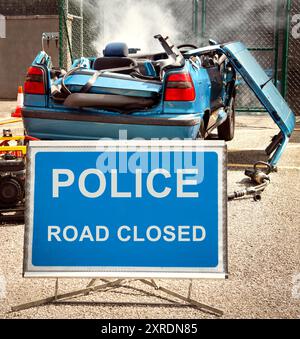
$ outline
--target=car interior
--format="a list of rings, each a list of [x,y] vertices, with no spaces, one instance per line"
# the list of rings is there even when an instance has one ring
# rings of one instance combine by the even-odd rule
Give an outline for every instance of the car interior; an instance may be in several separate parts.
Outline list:
[[[103,52],[103,56],[93,59],[88,59],[82,58],[82,62],[87,62],[89,68],[83,69],[81,63],[68,72],[52,69],[51,74],[53,80],[61,79],[61,86],[52,85],[52,98],[56,101],[64,101],[68,96],[72,94],[67,86],[65,86],[65,79],[70,76],[76,74],[81,74],[90,75],[90,78],[86,85],[81,88],[80,93],[88,93],[99,76],[117,78],[121,80],[140,81],[149,81],[161,84],[162,82],[164,71],[171,68],[182,68],[185,63],[184,53],[192,49],[197,49],[196,45],[187,44],[176,47],[169,42],[168,39],[159,35],[154,38],[158,39],[165,51],[161,53],[143,55],[134,53],[130,55],[130,51],[138,52],[138,49],[129,49],[126,43],[111,43],[106,46]],[[215,52],[209,53],[205,53],[198,58],[202,67],[207,69],[212,85],[211,105],[214,110],[224,105],[221,99],[223,84],[220,61],[222,63],[226,60],[221,57],[217,56]],[[135,98],[137,105],[130,99],[130,105],[128,102],[128,107],[141,109],[155,104],[158,98],[152,101],[138,100]],[[78,95],[76,100],[67,100],[65,104],[68,106],[73,106],[78,103]],[[88,100],[84,99],[85,104],[93,105],[96,99],[91,97]],[[117,109],[122,104],[124,108],[124,97],[119,100],[113,99],[119,102]],[[114,105],[110,104],[109,107],[115,109]],[[83,100],[82,95],[79,100]],[[111,100],[110,97],[105,99]]]

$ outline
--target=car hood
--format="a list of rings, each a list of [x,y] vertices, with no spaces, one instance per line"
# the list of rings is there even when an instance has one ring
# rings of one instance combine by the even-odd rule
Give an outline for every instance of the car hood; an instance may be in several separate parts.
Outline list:
[[[245,81],[253,91],[261,103],[267,110],[274,121],[283,133],[288,137],[290,137],[295,127],[295,115],[290,108],[278,90],[262,68],[246,47],[245,45],[239,42],[235,42],[218,46],[224,52],[235,68],[238,71]]]

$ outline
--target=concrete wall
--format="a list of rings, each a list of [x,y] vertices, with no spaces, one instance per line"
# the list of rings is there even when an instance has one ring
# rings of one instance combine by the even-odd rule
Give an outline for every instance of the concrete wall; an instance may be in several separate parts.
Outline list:
[[[15,99],[17,95],[17,90],[19,85],[23,85],[27,69],[30,65],[38,53],[42,49],[41,38],[43,32],[59,32],[59,20],[58,16],[52,15],[46,16],[8,16],[6,22],[6,39],[0,39],[0,99]],[[59,61],[59,49],[54,42],[50,42],[50,46],[45,48],[46,52],[51,55],[54,65],[58,67]]]

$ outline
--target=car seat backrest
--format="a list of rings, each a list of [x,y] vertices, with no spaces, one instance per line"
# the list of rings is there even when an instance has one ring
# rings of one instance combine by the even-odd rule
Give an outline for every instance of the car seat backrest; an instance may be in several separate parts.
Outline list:
[[[121,68],[126,67],[130,68],[132,66],[137,66],[137,64],[134,59],[127,58],[107,57],[97,58],[94,64],[94,70],[100,71],[105,70]],[[128,74],[132,73],[132,69],[128,69],[128,70],[117,72],[123,74]]]
[[[95,60],[93,68],[98,71],[127,67],[135,66],[136,68],[137,64],[134,59],[128,58],[128,46],[124,43],[112,43],[108,44],[103,52],[104,57],[101,57]],[[131,69],[123,71],[117,72],[123,74],[129,74],[133,71]]]

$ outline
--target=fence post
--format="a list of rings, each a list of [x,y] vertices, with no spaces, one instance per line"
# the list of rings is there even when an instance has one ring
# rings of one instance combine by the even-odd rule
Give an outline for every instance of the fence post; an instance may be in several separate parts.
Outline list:
[[[84,54],[84,15],[83,4],[83,0],[80,0],[80,18],[81,16],[80,23],[80,33],[81,47],[80,45],[81,50],[80,53],[82,58]]]
[[[64,24],[63,20],[64,4],[64,0],[59,0],[59,67],[62,68],[63,68],[64,58],[64,53],[63,38],[63,34]]]
[[[290,27],[291,21],[290,17],[291,7],[291,0],[286,0],[285,9],[285,26],[284,35],[283,54],[282,75],[283,82],[282,85],[282,95],[285,99],[286,98],[287,92],[287,87],[288,67],[289,45],[290,31]]]
[[[201,35],[202,43],[204,42],[206,31],[206,20],[207,10],[206,12],[207,8],[207,2],[206,0],[202,0],[202,14],[201,31]]]
[[[280,31],[280,25],[281,21],[280,12],[280,8],[281,0],[276,0],[276,9],[275,16],[276,14],[275,21],[275,51],[274,70],[274,82],[276,87],[278,87],[278,83],[279,77],[278,73],[279,69],[279,51]]]
[[[198,38],[198,33],[199,29],[198,25],[199,15],[199,0],[194,0],[194,23],[193,21],[194,27],[193,26],[194,33],[196,38]]]

